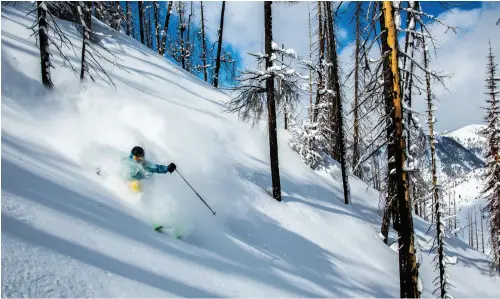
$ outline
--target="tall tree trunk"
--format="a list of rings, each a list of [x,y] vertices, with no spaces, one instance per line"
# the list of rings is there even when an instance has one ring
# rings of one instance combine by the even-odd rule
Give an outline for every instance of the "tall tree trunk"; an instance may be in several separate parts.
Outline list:
[[[156,45],[157,51],[158,51],[160,44],[160,39],[159,32],[160,28],[159,21],[159,3],[156,1],[153,2],[154,16],[155,34]]]
[[[126,1],[126,32],[127,36],[131,36],[131,25],[130,27],[131,19],[131,8],[130,1]]]
[[[414,199],[417,199],[417,192],[415,184],[413,184],[412,187],[412,192],[414,200],[414,210],[416,215],[418,216],[420,215],[418,206],[418,202]]]
[[[138,1],[139,19],[140,36],[142,45],[143,44],[145,44],[144,29],[144,25],[143,8],[143,3],[142,1]]]
[[[443,214],[443,209],[441,206],[440,193],[438,187],[435,143],[434,130],[433,125],[434,121],[432,99],[430,83],[430,75],[427,71],[426,74],[427,100],[428,116],[427,121],[429,125],[429,140],[431,152],[432,180],[432,188],[433,200],[435,205],[436,225],[438,258],[439,264],[438,263],[440,283],[440,290],[441,298],[445,298],[446,294],[446,278],[445,269],[444,240],[445,236],[444,233],[445,229],[442,222]],[[425,39],[423,38],[422,44],[424,55],[424,67],[428,70],[428,63],[427,48],[425,44]]]
[[[216,64],[215,71],[213,79],[213,86],[217,88],[218,88],[219,84],[219,78],[221,59],[222,44],[223,36],[224,15],[225,9],[225,2],[227,1],[222,1],[221,15],[220,22],[220,27],[218,33],[218,46],[217,51]],[[273,101],[273,106],[274,104],[274,99]],[[271,8],[268,9],[271,10]]]
[[[324,71],[323,62],[325,50],[324,47],[324,43],[325,39],[323,31],[322,10],[322,6],[321,1],[317,1],[317,6],[318,28],[319,50],[319,65],[318,80],[318,84],[316,94],[316,99],[314,109],[313,118],[313,122],[316,122],[318,119],[319,109],[318,107],[322,97],[321,92],[324,88],[324,84],[323,75]]]
[[[38,27],[39,27],[38,31],[40,50],[41,67],[41,71],[42,83],[46,88],[51,89],[54,87],[51,78],[50,67],[51,65],[49,49],[48,29],[47,18],[47,9],[45,5],[44,1],[37,1],[37,7]]]
[[[327,19],[330,30],[329,38],[330,42],[330,61],[332,65],[331,87],[332,87],[334,92],[335,110],[331,113],[336,115],[335,120],[336,120],[336,124],[335,128],[338,130],[336,144],[339,151],[339,161],[341,164],[342,177],[343,179],[344,203],[349,205],[350,197],[350,190],[348,181],[347,166],[345,155],[345,145],[343,125],[342,104],[342,93],[340,87],[340,79],[336,43],[335,27],[333,17],[332,2],[326,2],[327,14]]]
[[[477,213],[475,211],[475,206],[474,208],[474,213],[475,227],[476,243],[476,250],[479,250],[479,237],[478,232],[477,217]]]
[[[77,6],[79,17],[83,22],[84,25],[82,29],[82,42],[81,63],[81,67],[80,80],[83,81],[85,77],[85,70],[89,71],[88,70],[86,60],[86,46],[88,42],[90,37],[91,25],[91,19],[92,1],[87,2],[80,2]],[[83,3],[83,7],[79,4]]]
[[[484,241],[484,237],[483,220],[483,214],[481,206],[480,207],[479,209],[480,213],[480,219],[481,231],[481,235],[482,243],[481,241],[482,247],[482,251],[483,255],[485,252]]]
[[[208,81],[207,66],[207,60],[205,32],[205,25],[203,3],[203,1],[200,1],[201,11],[201,23],[202,43],[202,59],[203,63],[204,81],[206,82]]]
[[[456,231],[457,227],[457,218],[456,203],[456,193],[454,193],[454,198],[453,196],[454,202],[454,216],[455,214],[454,221],[454,228]]]
[[[312,85],[312,71],[313,70],[309,69],[309,111],[308,118],[309,116],[309,121],[313,121],[313,116],[312,118],[313,113],[312,98],[313,98]],[[312,31],[311,18],[311,14],[309,5],[309,1],[308,3],[308,10],[309,40],[309,60],[312,61]]]
[[[278,149],[277,137],[276,114],[274,92],[274,75],[270,75],[266,80],[268,114],[269,141],[270,147],[270,156],[273,196],[277,201],[281,201],[281,191],[279,170]],[[265,50],[267,56],[266,59],[266,69],[268,69],[274,64],[271,60],[271,56],[273,52],[272,47],[273,38],[272,37],[272,1],[265,1],[264,4]],[[221,22],[221,32],[222,30],[222,20]],[[219,38],[221,40],[222,33]]]
[[[178,4],[178,10],[180,27],[178,40],[180,41],[180,50],[181,56],[180,54],[181,62],[181,67],[186,70],[185,59],[185,50],[184,35],[184,31],[187,29],[185,28],[183,18],[184,20],[184,5],[186,5],[182,2],[177,2]]]
[[[168,30],[170,15],[171,17],[171,12],[173,1],[168,1],[168,5],[167,9],[165,22],[164,26],[163,33],[161,40],[161,44],[158,50],[158,53],[162,56],[164,55],[165,51],[166,41]]]
[[[391,118],[394,125],[394,140],[393,144],[388,146],[394,148],[395,164],[395,181],[396,185],[398,208],[400,219],[399,242],[400,294],[400,298],[417,298],[421,295],[418,290],[418,270],[415,253],[413,233],[413,222],[407,187],[407,174],[404,170],[405,161],[406,143],[403,132],[403,111],[400,84],[398,60],[397,35],[394,18],[392,2],[388,1],[384,1],[381,5],[383,16],[381,19],[381,27],[387,31],[386,40],[382,40],[383,48],[390,50],[390,54],[387,58],[390,66],[390,81],[393,86],[390,92],[393,102],[393,108],[391,112]]]
[[[184,56],[185,54],[187,60],[186,63],[186,69],[189,73],[191,70],[191,60],[192,44],[190,39],[191,33],[191,19],[193,15],[193,3],[194,2],[190,1],[190,13],[188,17],[187,31],[186,36],[186,40],[185,45],[186,43],[185,52]]]
[[[354,125],[353,130],[354,132],[352,148],[352,164],[354,175],[363,180],[362,173],[362,167],[357,167],[359,160],[359,94],[359,60],[361,40],[361,8],[362,2],[356,2],[356,48],[354,54],[355,55],[354,60],[354,108],[353,112],[354,118]]]

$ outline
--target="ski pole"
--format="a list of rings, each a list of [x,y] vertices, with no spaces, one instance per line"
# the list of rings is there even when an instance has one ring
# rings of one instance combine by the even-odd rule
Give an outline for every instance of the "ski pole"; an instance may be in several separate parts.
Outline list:
[[[195,193],[202,201],[210,210],[213,214],[214,215],[216,215],[216,211],[215,213],[210,207],[196,191],[187,181],[181,174],[177,169],[176,171],[180,176],[186,183]]]

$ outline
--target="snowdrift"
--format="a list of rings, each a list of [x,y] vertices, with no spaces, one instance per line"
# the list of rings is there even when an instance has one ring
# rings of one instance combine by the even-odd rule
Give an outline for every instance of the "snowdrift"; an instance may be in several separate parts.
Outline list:
[[[352,205],[343,205],[341,184],[328,173],[317,173],[308,168],[288,146],[289,135],[283,130],[278,131],[283,202],[277,203],[264,191],[271,185],[268,148],[265,124],[255,129],[223,111],[227,96],[169,62],[131,38],[94,22],[93,29],[106,35],[101,41],[117,57],[121,68],[104,65],[116,84],[116,90],[96,84],[80,85],[78,77],[62,66],[59,57],[53,55],[55,92],[47,93],[40,83],[38,49],[29,29],[35,16],[27,15],[30,3],[2,6],[2,296],[9,297],[279,297],[397,297],[399,293],[398,255],[379,239],[378,193],[351,175]],[[455,287],[449,292],[456,297],[500,297],[499,283],[489,276],[487,257],[457,239],[448,239],[448,254],[455,263],[449,266],[449,274]],[[146,148],[146,157],[153,162],[167,164],[174,160],[179,170],[218,213],[215,218],[177,174],[158,175],[149,182],[145,194],[140,198],[130,194],[117,176],[121,160],[135,144]],[[417,217],[415,223],[423,261],[420,272],[424,285],[424,296],[432,297],[434,274],[425,233],[430,225]],[[186,230],[184,240],[178,240],[152,230],[152,224],[158,222],[181,224]],[[61,26],[75,45],[81,44],[77,29],[62,21]],[[95,169],[98,165],[107,170],[107,177],[96,176]],[[66,49],[76,67],[80,58]]]

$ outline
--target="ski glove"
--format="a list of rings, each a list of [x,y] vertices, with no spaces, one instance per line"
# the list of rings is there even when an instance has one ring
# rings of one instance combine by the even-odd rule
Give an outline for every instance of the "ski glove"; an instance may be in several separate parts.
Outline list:
[[[174,163],[170,163],[172,164],[169,164],[167,168],[168,172],[172,173],[174,170],[175,172],[176,166]]]

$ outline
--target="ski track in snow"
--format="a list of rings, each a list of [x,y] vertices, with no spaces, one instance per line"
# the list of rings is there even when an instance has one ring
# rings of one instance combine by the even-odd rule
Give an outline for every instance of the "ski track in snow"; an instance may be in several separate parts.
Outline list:
[[[61,66],[61,59],[54,54],[52,75],[56,90],[51,96],[45,92],[39,78],[39,53],[30,29],[34,15],[25,16],[30,8],[28,3],[18,3],[16,7],[2,4],[2,296],[9,297],[397,297],[399,293],[398,257],[396,252],[381,242],[378,233],[381,221],[378,211],[379,194],[354,177],[350,177],[353,204],[346,206],[342,203],[342,184],[333,178],[336,173],[312,172],[288,146],[289,134],[279,129],[279,150],[283,203],[275,202],[265,191],[271,185],[266,127],[264,123],[257,130],[237,120],[237,116],[222,112],[227,96],[160,57],[135,41],[94,21],[91,28],[105,35],[101,42],[120,58],[120,63],[128,72],[106,65],[117,86],[117,91],[97,85],[80,85],[77,77]],[[499,283],[489,276],[487,257],[457,239],[447,239],[448,253],[457,263],[449,266],[449,276],[456,287],[449,290],[454,297],[500,297]],[[118,178],[120,161],[136,143],[145,146],[147,159],[164,164],[174,161],[180,171],[218,213],[215,218],[176,174],[157,176],[147,183],[147,192],[140,198],[129,194]],[[434,277],[432,256],[424,249],[420,271],[424,284],[424,297],[432,297]],[[152,223],[181,224],[186,230],[182,241],[153,231]],[[425,248],[431,236],[424,235],[430,225],[416,216],[415,223],[418,243]],[[61,26],[76,46],[81,44],[77,30],[62,21]],[[95,175],[96,166],[102,166],[109,175],[103,178]],[[77,67],[80,61],[66,50]]]

